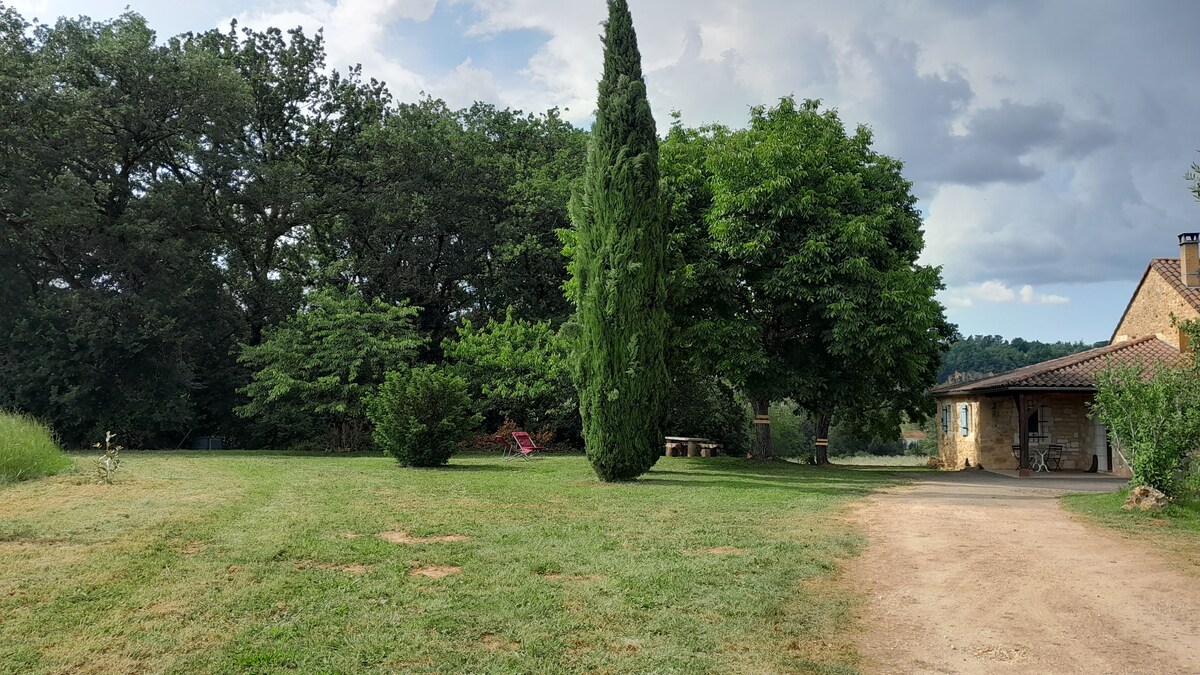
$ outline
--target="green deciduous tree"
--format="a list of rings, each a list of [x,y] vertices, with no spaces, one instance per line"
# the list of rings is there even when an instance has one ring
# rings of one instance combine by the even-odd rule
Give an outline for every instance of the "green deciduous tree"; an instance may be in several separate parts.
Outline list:
[[[604,73],[599,86],[598,108],[589,146],[584,179],[570,204],[575,231],[571,268],[574,276],[572,291],[578,307],[578,382],[585,451],[602,481],[633,480],[653,466],[661,452],[663,418],[670,384],[665,359],[667,325],[665,274],[665,213],[659,190],[658,141],[642,73],[641,58],[630,12],[625,0],[610,0],[604,39]]]
[[[236,304],[222,291],[220,275],[211,258],[216,240],[195,221],[191,198],[178,187],[193,178],[195,148],[220,143],[237,132],[237,117],[248,97],[236,73],[209,54],[189,50],[174,41],[162,45],[140,17],[128,13],[112,21],[60,20],[55,26],[29,26],[11,10],[0,7],[0,119],[0,335],[0,404],[28,411],[51,423],[67,443],[78,443],[112,428],[133,444],[176,443],[191,427],[217,425],[232,406],[231,349],[239,338]]]
[[[360,293],[323,290],[310,295],[304,309],[265,333],[262,343],[244,348],[240,361],[253,371],[251,382],[242,390],[250,401],[237,410],[240,415],[256,418],[274,429],[279,442],[297,442],[300,434],[313,434],[330,449],[348,452],[369,445],[366,404],[388,372],[406,369],[425,340],[412,327],[417,308],[364,299]]]
[[[719,127],[696,131],[676,129],[666,141],[688,157],[688,148],[705,148],[703,166],[693,160],[680,163],[691,178],[674,182],[687,187],[684,213],[696,211],[695,203],[710,200],[701,223],[678,219],[675,240],[693,241],[684,274],[674,276],[685,298],[674,304],[676,319],[717,373],[738,386],[751,399],[756,416],[769,416],[771,402],[791,399],[818,422],[817,437],[826,437],[836,415],[866,430],[896,429],[904,415],[917,420],[929,412],[924,390],[934,383],[942,352],[953,331],[933,295],[941,288],[939,270],[916,263],[923,246],[920,216],[898,161],[873,151],[870,131],[862,127],[848,136],[835,111],[820,111],[818,102],[784,99],[774,108],[755,108],[748,129],[732,132]],[[757,424],[756,457],[772,456],[771,436],[768,424]],[[700,187],[702,175],[709,194]]]
[[[569,345],[548,322],[531,322],[515,319],[511,310],[502,322],[491,318],[484,326],[476,327],[467,320],[458,329],[458,339],[444,342],[443,352],[451,369],[467,381],[472,398],[477,401],[488,428],[495,429],[508,417],[521,428],[532,430],[548,427],[561,438],[578,438],[578,406],[569,368]]]

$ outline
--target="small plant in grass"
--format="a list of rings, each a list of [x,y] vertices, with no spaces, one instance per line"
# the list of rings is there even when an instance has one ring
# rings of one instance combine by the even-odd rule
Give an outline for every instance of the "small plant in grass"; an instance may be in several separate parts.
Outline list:
[[[58,473],[70,467],[72,463],[57,444],[50,429],[35,419],[24,414],[0,412],[0,484],[42,477]]]
[[[103,453],[94,462],[97,473],[97,482],[103,484],[112,484],[114,476],[122,464],[119,452],[125,448],[112,442],[117,436],[111,432],[106,432],[103,444],[97,443],[93,446],[98,449],[103,448]]]
[[[432,365],[388,374],[378,393],[370,402],[369,415],[374,427],[374,441],[405,466],[430,467],[446,464],[460,441],[469,435],[480,424],[481,416],[474,412],[464,379]]]

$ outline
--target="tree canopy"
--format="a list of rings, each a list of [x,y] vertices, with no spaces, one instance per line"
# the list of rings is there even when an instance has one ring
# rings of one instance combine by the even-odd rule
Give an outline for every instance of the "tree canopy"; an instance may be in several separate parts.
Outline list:
[[[818,102],[784,98],[775,108],[754,108],[748,129],[733,131],[718,126],[692,131],[676,128],[666,140],[664,154],[678,174],[667,181],[675,191],[673,243],[688,250],[686,272],[675,279],[685,297],[675,303],[678,318],[719,373],[747,394],[758,417],[758,457],[772,455],[768,418],[771,402],[789,398],[823,422],[822,437],[834,415],[850,415],[866,424],[895,428],[904,416],[920,418],[929,412],[924,392],[934,381],[942,353],[953,333],[934,294],[942,287],[938,269],[916,263],[923,246],[920,216],[898,161],[873,151],[870,131],[862,126],[850,136],[835,111],[821,111]]]

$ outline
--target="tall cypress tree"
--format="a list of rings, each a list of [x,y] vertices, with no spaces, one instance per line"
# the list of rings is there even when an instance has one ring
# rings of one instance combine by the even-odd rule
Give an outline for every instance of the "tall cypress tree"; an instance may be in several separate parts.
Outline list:
[[[659,152],[655,124],[647,97],[635,31],[626,0],[609,0],[604,42],[604,72],[599,87],[598,105],[583,183],[572,199],[571,216],[577,232],[572,265],[580,328],[577,371],[586,452],[598,476],[605,481],[631,481],[651,468],[660,454],[669,379],[665,359],[668,318],[665,310],[666,222],[659,187]]]

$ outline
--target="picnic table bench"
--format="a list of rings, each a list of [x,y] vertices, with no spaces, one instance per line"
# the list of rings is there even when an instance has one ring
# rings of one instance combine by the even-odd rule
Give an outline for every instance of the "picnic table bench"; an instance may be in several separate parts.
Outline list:
[[[684,447],[686,447],[686,457],[711,457],[713,453],[720,445],[709,439],[698,437],[687,437],[667,436],[664,454],[669,457],[678,456],[683,456]]]

